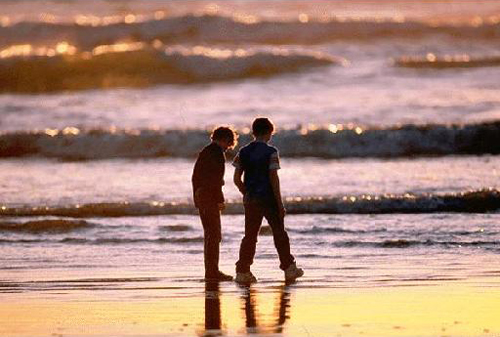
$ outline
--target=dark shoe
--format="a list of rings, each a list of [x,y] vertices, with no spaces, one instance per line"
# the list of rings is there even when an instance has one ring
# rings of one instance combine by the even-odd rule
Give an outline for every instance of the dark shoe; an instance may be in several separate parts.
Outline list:
[[[295,263],[293,263],[284,271],[285,273],[285,280],[288,282],[292,282],[294,281],[298,278],[303,276],[305,274],[304,273],[303,269],[297,267]]]
[[[213,275],[205,275],[205,280],[208,281],[222,281],[220,282],[227,281],[232,281],[233,279],[234,278],[230,275],[228,275],[220,271],[217,274]]]
[[[256,283],[257,281],[256,277],[250,272],[246,272],[244,273],[237,273],[235,281],[240,284],[249,284]]]

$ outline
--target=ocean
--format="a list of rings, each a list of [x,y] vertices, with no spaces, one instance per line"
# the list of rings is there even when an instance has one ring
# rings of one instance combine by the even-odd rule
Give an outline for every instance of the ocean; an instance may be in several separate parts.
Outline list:
[[[281,151],[281,189],[287,203],[286,227],[291,238],[292,252],[306,272],[296,288],[358,288],[467,283],[482,287],[499,287],[500,213],[500,4],[496,1],[213,1],[48,1],[20,0],[0,2],[0,296],[49,297],[94,292],[96,297],[117,297],[127,300],[153,298],[159,290],[167,299],[203,293],[203,231],[191,198],[191,174],[197,152],[209,141],[209,131],[216,125],[233,125],[240,134],[239,147],[251,141],[250,124],[256,116],[270,117],[278,129],[271,142]],[[233,184],[231,160],[238,148],[227,153],[225,193],[228,205],[222,217],[221,269],[232,274],[244,228],[241,199]],[[253,270],[264,288],[282,278],[269,226],[263,226]]]

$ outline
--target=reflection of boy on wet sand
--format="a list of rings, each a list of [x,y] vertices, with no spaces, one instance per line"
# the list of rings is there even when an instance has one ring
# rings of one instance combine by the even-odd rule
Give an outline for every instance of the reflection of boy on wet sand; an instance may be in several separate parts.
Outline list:
[[[220,299],[219,284],[217,281],[213,282],[210,281],[205,283],[205,326],[206,336],[211,335],[215,336],[218,335],[216,332],[221,330],[221,316]],[[210,332],[214,332],[214,334],[210,334]]]
[[[286,321],[289,317],[290,305],[290,294],[289,287],[284,283],[279,289],[279,305],[275,307],[274,315],[275,321],[270,324],[261,324],[259,321],[258,305],[256,301],[255,290],[249,286],[245,286],[244,291],[241,296],[245,318],[245,324],[248,334],[261,333],[271,333],[278,334],[283,333],[283,329]],[[221,311],[220,290],[218,282],[205,282],[205,327],[204,336],[217,336],[222,335],[221,326]]]
[[[279,306],[275,307],[274,318],[276,319],[275,323],[263,325],[258,322],[258,306],[256,302],[255,291],[248,285],[241,297],[244,302],[244,306],[243,306],[245,313],[247,333],[251,334],[260,333],[282,333],[284,324],[289,317],[290,299],[290,293],[287,285],[285,284],[280,287],[279,298]]]
[[[199,213],[204,231],[204,248],[205,280],[229,281],[233,279],[232,276],[222,273],[219,269],[219,254],[221,238],[221,225],[220,212],[224,207],[224,196],[222,190],[224,184],[225,158],[224,152],[229,148],[234,147],[237,141],[237,134],[231,128],[225,127],[218,127],[212,132],[211,137],[212,142],[203,149],[199,154],[195,164],[192,177],[193,195],[195,206],[199,209]]]

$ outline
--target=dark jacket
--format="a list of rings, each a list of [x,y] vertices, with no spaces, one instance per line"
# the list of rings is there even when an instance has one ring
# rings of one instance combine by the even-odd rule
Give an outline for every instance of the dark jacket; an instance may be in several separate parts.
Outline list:
[[[200,208],[211,207],[224,202],[224,196],[222,190],[224,183],[223,179],[225,170],[225,157],[223,149],[218,145],[213,142],[206,146],[199,154],[195,164],[192,176],[193,198],[195,202],[195,207]],[[195,198],[195,194],[198,189],[200,189],[198,199]]]

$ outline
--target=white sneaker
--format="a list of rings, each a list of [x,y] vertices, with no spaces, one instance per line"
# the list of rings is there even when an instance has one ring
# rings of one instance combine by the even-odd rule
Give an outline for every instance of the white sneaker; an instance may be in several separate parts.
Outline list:
[[[236,273],[236,276],[235,281],[238,283],[243,284],[247,284],[256,283],[257,281],[256,277],[250,272],[246,272],[244,273]]]
[[[304,273],[303,269],[297,267],[296,264],[297,263],[293,263],[284,271],[285,273],[285,280],[288,282],[294,281],[296,279],[304,275]]]

